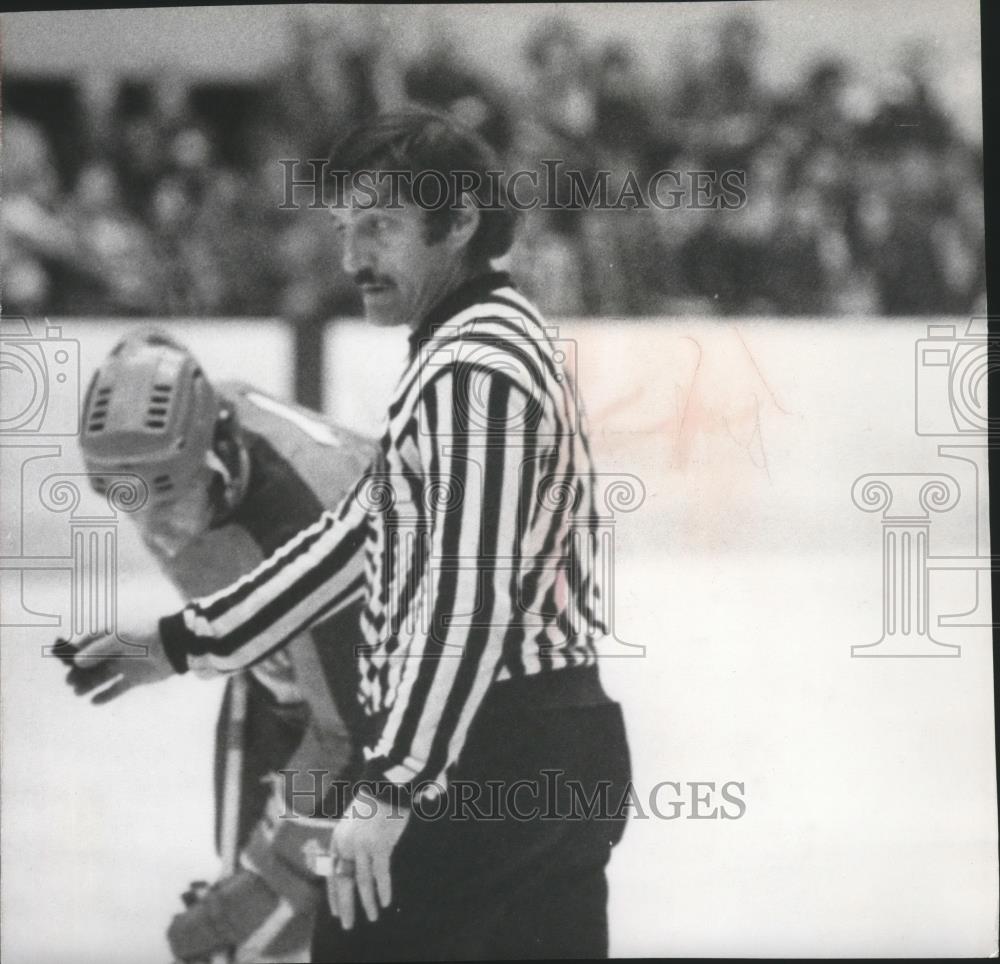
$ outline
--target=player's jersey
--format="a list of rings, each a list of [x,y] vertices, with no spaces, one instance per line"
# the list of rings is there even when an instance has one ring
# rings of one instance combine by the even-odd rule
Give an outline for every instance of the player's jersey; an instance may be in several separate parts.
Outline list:
[[[242,502],[224,523],[203,533],[172,559],[161,554],[151,541],[146,543],[167,576],[187,598],[205,597],[247,573],[301,529],[314,521],[324,509],[335,505],[364,472],[374,453],[373,442],[336,426],[307,409],[279,401],[247,384],[230,382],[217,386],[220,395],[233,406],[250,455],[249,482]],[[364,593],[363,559],[358,553],[355,586],[330,618],[248,669],[280,704],[307,703],[310,712],[309,739],[319,741],[325,766],[335,770],[350,742],[335,692],[352,694],[354,680],[333,680],[328,649],[333,646],[353,648],[354,640],[331,637],[343,635],[343,620],[335,634],[336,615]]]

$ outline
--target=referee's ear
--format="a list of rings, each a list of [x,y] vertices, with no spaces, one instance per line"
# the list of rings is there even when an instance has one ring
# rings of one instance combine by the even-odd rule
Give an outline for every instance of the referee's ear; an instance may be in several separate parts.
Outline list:
[[[474,205],[467,202],[451,211],[450,226],[446,239],[450,246],[457,252],[470,246],[480,226],[482,216],[480,210]]]

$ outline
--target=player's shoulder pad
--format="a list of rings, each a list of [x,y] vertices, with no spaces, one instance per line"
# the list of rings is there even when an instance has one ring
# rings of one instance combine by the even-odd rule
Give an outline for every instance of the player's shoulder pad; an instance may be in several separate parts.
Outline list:
[[[245,430],[265,439],[276,452],[288,462],[321,498],[324,504],[338,500],[349,484],[359,477],[375,456],[378,448],[373,440],[344,428],[323,415],[303,406],[281,400],[268,393],[242,382],[229,382],[218,385],[219,394],[233,405],[238,422]]]
[[[217,387],[219,394],[234,407],[239,423],[270,438],[275,433],[290,433],[294,436],[302,436],[322,445],[349,450],[368,449],[374,452],[376,447],[374,441],[342,426],[322,413],[296,403],[284,400],[245,382],[233,380],[220,383]]]

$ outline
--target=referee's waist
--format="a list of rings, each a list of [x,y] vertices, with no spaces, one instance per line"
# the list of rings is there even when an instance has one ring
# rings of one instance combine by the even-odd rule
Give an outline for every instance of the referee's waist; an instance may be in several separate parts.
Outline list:
[[[612,702],[602,685],[596,665],[543,670],[536,673],[496,682],[492,685],[484,702],[490,709],[504,711],[521,707],[535,709],[553,709],[607,704]]]

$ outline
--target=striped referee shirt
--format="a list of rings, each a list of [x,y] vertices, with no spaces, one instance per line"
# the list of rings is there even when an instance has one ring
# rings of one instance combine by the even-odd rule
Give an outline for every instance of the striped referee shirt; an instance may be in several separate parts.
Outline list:
[[[346,498],[231,587],[195,601],[160,623],[164,647],[175,668],[227,673],[260,661],[312,623],[360,596],[364,599],[359,694],[366,713],[376,720],[374,745],[365,748],[365,780],[394,783],[409,791],[426,780],[444,784],[447,769],[458,759],[475,713],[494,682],[596,663],[595,640],[609,631],[601,620],[593,467],[581,411],[562,352],[534,308],[502,273],[491,273],[464,284],[436,307],[410,335],[410,359],[394,391],[377,457]]]

